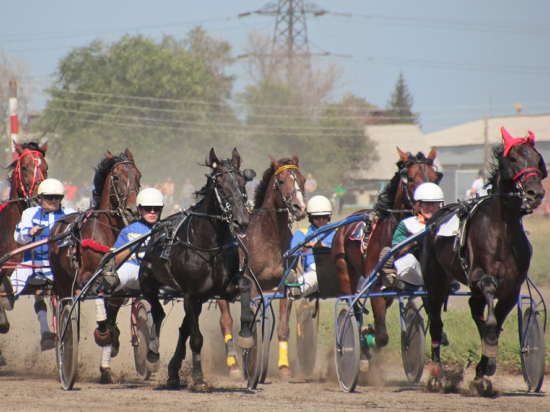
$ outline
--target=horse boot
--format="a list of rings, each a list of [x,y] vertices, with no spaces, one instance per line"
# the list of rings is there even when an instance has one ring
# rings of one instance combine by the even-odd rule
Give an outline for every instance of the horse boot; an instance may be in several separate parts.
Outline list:
[[[9,332],[10,326],[4,307],[1,303],[0,306],[0,334],[5,334]],[[3,299],[3,301],[5,300],[7,299]]]
[[[15,298],[14,297],[13,287],[11,281],[9,277],[4,277],[0,286],[0,293],[3,293],[1,299],[1,304],[5,310],[9,311],[13,310]]]
[[[397,277],[395,268],[393,267],[394,259],[392,255],[384,265],[380,272],[380,278],[382,285],[386,288],[391,288],[396,285]],[[379,262],[387,255],[391,248],[387,246],[382,249],[379,258]]]
[[[302,294],[300,286],[288,286],[288,297],[293,300],[295,300],[301,298]],[[285,283],[289,285],[298,285],[299,280],[296,271],[293,269],[291,269],[286,278],[286,282]]]
[[[241,315],[240,319],[241,323],[241,330],[239,333],[238,345],[243,349],[251,349],[254,345],[254,338],[250,326],[254,319],[254,317],[250,306],[251,302],[251,293],[252,285],[251,280],[245,277],[241,277],[238,282],[239,289],[241,294]]]
[[[41,339],[40,343],[41,351],[45,351],[50,350],[55,348],[56,342],[56,334],[50,331],[47,320],[47,306],[42,296],[36,296],[35,298],[36,300],[34,305],[35,313],[37,314],[38,320],[40,324],[41,335]]]
[[[234,342],[231,335],[227,334],[225,337],[226,354],[227,358],[227,363],[229,370],[229,375],[230,379],[237,381],[241,381],[243,377],[240,369],[236,361],[237,355],[235,348]]]

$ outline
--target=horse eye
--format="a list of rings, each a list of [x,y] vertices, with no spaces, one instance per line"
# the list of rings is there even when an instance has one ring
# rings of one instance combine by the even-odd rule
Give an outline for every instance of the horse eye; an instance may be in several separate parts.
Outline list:
[[[511,156],[508,158],[512,161],[510,162],[517,162],[517,159],[515,157]]]
[[[279,184],[282,185],[285,183],[284,180],[280,179],[282,180],[279,180]]]
[[[27,167],[25,166],[21,166],[21,170],[24,171],[28,170],[27,169]]]

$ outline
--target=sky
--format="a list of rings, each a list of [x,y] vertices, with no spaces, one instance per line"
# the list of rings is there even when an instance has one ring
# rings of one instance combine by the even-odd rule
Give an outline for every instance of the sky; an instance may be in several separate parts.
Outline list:
[[[318,0],[312,3],[329,12],[319,17],[307,16],[307,25],[310,50],[315,53],[333,53],[319,59],[321,65],[335,62],[342,68],[344,74],[334,95],[336,101],[348,91],[380,107],[386,106],[401,71],[414,99],[413,110],[419,113],[423,133],[429,133],[489,116],[517,115],[515,104],[521,103],[524,114],[550,113],[550,26],[547,22],[550,11],[550,1],[464,0],[459,2],[407,0],[391,1],[343,0],[336,1]],[[249,33],[255,31],[273,34],[275,17],[253,14],[241,18],[239,14],[258,10],[270,2],[245,0],[218,1],[155,0],[95,0],[90,2],[61,0],[44,1],[34,0],[0,0],[0,51],[25,60],[32,71],[38,90],[52,85],[52,75],[61,59],[74,48],[85,46],[98,38],[110,43],[119,40],[125,33],[146,35],[159,40],[165,33],[182,39],[194,25],[200,24],[211,36],[231,42],[233,56],[242,55]],[[247,84],[244,66],[239,60],[228,72],[237,76],[233,92],[240,93]],[[35,110],[44,108],[46,94],[38,92],[33,101]]]

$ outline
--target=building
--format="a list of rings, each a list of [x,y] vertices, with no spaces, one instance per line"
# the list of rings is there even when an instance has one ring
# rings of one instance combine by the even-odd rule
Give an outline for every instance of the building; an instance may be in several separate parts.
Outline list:
[[[484,168],[486,149],[490,159],[491,150],[493,146],[502,142],[500,129],[503,125],[509,133],[515,137],[526,136],[529,129],[534,132],[536,147],[545,159],[550,159],[550,114],[542,115],[520,115],[504,117],[493,117],[468,123],[425,135],[424,139],[428,145],[437,147],[438,159],[443,167],[444,177],[440,184],[445,194],[446,203],[456,202],[458,199],[463,200],[466,192],[470,187],[479,170]]]

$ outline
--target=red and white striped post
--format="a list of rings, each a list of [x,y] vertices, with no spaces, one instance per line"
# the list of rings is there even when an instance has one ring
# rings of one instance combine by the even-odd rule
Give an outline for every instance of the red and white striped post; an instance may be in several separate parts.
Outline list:
[[[18,127],[18,112],[17,89],[17,83],[14,81],[9,81],[9,90],[10,92],[9,97],[10,119],[11,126],[12,154],[12,160],[15,160],[19,157],[12,142],[18,143],[19,132]]]

